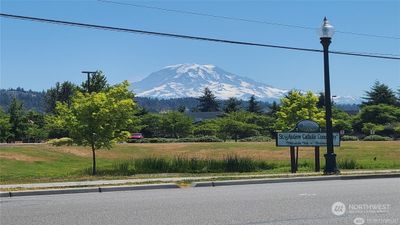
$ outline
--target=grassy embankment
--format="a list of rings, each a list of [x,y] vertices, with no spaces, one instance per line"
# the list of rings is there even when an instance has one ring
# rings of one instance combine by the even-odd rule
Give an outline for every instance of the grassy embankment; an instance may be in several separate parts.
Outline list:
[[[139,175],[146,173],[169,173],[169,175],[183,175],[194,176],[185,173],[205,174],[244,171],[256,173],[287,173],[290,169],[288,148],[276,147],[274,143],[182,143],[160,144],[120,144],[109,150],[97,150],[97,159],[99,175],[95,177],[90,176],[91,160],[91,149],[76,146],[64,147],[56,147],[46,144],[36,145],[0,146],[0,183],[19,183],[100,179],[108,179],[125,178],[129,175],[136,174],[136,177],[150,177],[156,175]],[[343,169],[400,169],[400,141],[376,142],[356,142],[343,142],[341,147],[335,148],[339,165]],[[300,148],[299,167],[299,172],[312,172],[314,166],[313,162],[314,152],[313,148]],[[321,166],[324,166],[323,154],[326,150],[321,147]]]

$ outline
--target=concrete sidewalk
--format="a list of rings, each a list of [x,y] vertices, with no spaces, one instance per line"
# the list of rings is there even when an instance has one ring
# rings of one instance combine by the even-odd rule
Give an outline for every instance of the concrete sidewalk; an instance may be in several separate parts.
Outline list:
[[[118,180],[101,180],[87,181],[65,182],[40,183],[22,184],[16,184],[0,185],[0,190],[17,189],[37,189],[60,188],[85,187],[96,187],[116,185],[134,184],[155,183],[174,183],[183,182],[206,181],[218,180],[259,179],[267,179],[305,177],[335,177],[333,176],[320,176],[323,174],[314,172],[312,173],[301,173],[293,174],[289,173],[281,174],[256,174],[232,175],[210,176],[177,177],[144,178],[137,178]],[[400,174],[400,170],[372,170],[368,171],[343,171],[340,176],[357,175],[373,175],[396,174]]]

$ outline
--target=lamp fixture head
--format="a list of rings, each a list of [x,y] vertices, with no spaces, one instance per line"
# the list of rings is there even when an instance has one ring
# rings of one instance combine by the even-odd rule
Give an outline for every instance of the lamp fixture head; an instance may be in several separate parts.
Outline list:
[[[323,23],[321,27],[318,31],[320,37],[323,38],[330,38],[332,37],[334,33],[334,29],[332,25],[329,22],[326,17],[325,17],[323,21]]]

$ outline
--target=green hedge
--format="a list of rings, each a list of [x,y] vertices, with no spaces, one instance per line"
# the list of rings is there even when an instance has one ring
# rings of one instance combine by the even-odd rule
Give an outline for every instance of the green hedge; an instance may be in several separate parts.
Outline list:
[[[133,139],[128,139],[127,142],[130,143],[173,143],[194,142],[223,142],[223,140],[217,137],[213,136],[203,136],[201,137],[189,137],[176,139],[174,138],[153,138]],[[269,142],[273,139],[267,136],[253,136],[255,137],[250,137],[238,140],[241,142]]]
[[[389,141],[393,140],[392,138],[388,137],[386,137],[378,135],[371,135],[367,136],[362,140],[367,141]]]
[[[271,138],[267,136],[252,136],[254,137],[243,138],[245,139],[240,139],[239,142],[268,142],[272,141],[272,138]]]
[[[56,139],[51,139],[46,143],[51,144],[55,146],[64,146],[62,145],[71,146],[73,144],[73,140],[71,138],[66,137],[62,138]]]
[[[213,136],[205,136],[201,137],[191,137],[175,139],[173,138],[152,138],[134,139],[130,139],[126,141],[129,143],[173,143],[192,142],[223,142],[223,140]]]
[[[358,141],[359,140],[357,136],[345,135],[341,137],[341,141]]]

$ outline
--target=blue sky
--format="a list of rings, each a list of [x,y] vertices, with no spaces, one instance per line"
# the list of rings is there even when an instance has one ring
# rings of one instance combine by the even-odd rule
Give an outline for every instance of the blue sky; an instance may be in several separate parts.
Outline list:
[[[214,64],[230,72],[272,85],[278,88],[323,91],[323,54],[275,49],[232,45],[104,31],[37,23],[0,18],[1,26],[1,69],[0,88],[14,88],[18,86],[34,90],[43,90],[53,86],[55,82],[68,80],[80,84],[85,78],[81,70],[103,70],[111,83],[117,83],[123,80],[136,81],[168,65],[183,63]],[[300,47],[322,49],[316,31],[190,15],[106,3],[95,0],[87,1],[2,1],[0,11],[4,13],[121,27],[253,42]],[[274,22],[312,27],[319,27],[325,15],[337,30],[400,37],[400,1],[135,1],[113,0],[120,2],[126,2],[152,6]],[[400,88],[400,61],[364,58],[348,56],[330,55],[331,79],[332,95],[344,95],[362,96],[377,79],[394,89]],[[332,40],[331,50],[359,52],[387,53],[400,55],[400,39],[386,39],[336,33]]]

